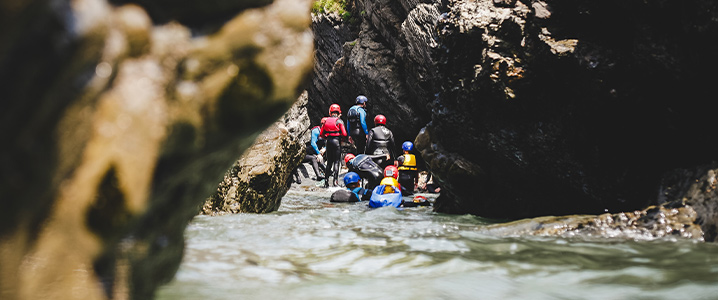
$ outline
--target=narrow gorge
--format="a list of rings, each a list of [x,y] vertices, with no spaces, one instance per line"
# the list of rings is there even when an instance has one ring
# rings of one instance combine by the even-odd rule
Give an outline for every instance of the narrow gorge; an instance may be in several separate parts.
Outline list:
[[[478,226],[477,232],[498,236],[522,234],[619,236],[635,234],[659,238],[667,236],[718,242],[718,139],[714,133],[715,114],[710,103],[718,60],[718,5],[715,1],[561,0],[384,0],[296,1],[290,0],[190,1],[181,6],[170,1],[124,0],[11,0],[0,3],[0,140],[6,142],[0,162],[0,299],[149,299],[176,275],[186,249],[185,230],[198,213],[276,212],[289,188],[291,172],[300,163],[309,128],[319,123],[333,102],[348,110],[359,93],[368,96],[368,121],[378,114],[385,115],[397,141],[414,141],[420,166],[433,174],[442,187],[433,209],[436,213],[463,214],[511,222],[507,225]]]

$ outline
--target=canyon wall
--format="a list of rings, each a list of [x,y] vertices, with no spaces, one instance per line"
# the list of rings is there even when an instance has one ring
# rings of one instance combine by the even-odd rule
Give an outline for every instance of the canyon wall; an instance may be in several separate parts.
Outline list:
[[[314,102],[320,112],[334,100],[347,107],[358,92],[369,94],[371,114],[384,113],[401,139],[413,139],[426,167],[442,185],[442,193],[434,208],[441,213],[470,213],[492,218],[513,219],[550,215],[615,213],[645,208],[667,199],[665,180],[683,168],[686,181],[701,180],[699,169],[707,169],[716,158],[717,138],[712,134],[713,112],[707,108],[713,93],[710,85],[717,78],[709,72],[718,66],[714,53],[718,50],[718,4],[711,1],[545,1],[527,0],[355,1],[353,8],[354,23],[329,27],[315,21],[314,30],[326,36],[325,30],[353,28],[331,47],[317,47],[319,52],[334,49],[332,54],[317,54],[323,58],[337,57],[334,63],[315,64],[315,78],[310,93],[310,108]],[[699,220],[718,219],[711,208]],[[712,222],[702,223],[706,232],[716,231]],[[671,193],[674,198],[696,199],[685,194]],[[709,192],[706,203],[716,203]]]

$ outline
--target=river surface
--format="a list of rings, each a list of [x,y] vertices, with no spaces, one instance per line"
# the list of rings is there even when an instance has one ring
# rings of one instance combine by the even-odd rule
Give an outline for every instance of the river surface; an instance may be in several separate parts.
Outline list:
[[[718,245],[684,240],[665,240],[643,241],[526,236],[495,236],[484,230],[492,221],[469,215],[449,215],[433,213],[430,208],[411,208],[400,210],[392,208],[368,209],[365,204],[330,204],[328,200],[331,190],[309,191],[292,188],[284,198],[278,212],[267,214],[241,214],[216,217],[197,216],[186,231],[187,246],[183,262],[174,280],[159,290],[156,299],[500,299],[718,299]]]

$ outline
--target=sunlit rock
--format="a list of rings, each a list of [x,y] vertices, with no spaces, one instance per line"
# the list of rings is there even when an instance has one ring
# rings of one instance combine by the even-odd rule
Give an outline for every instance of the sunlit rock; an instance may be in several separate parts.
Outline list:
[[[302,140],[302,136],[309,128],[309,120],[306,109],[307,98],[306,91],[286,114],[257,137],[253,145],[245,151],[242,156],[225,175],[223,181],[218,184],[217,191],[205,203],[202,209],[202,214],[213,215],[220,215],[228,213],[266,213],[275,211],[279,208],[282,196],[289,190],[291,173],[303,160],[305,152],[305,144]]]

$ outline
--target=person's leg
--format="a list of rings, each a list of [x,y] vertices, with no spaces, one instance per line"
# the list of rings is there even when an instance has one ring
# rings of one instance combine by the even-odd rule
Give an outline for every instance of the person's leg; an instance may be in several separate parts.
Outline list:
[[[331,177],[332,173],[332,168],[334,167],[335,163],[338,158],[336,155],[339,146],[338,143],[338,139],[334,138],[327,139],[327,151],[326,149],[327,156],[327,162],[325,170],[325,187],[327,187]]]
[[[295,168],[292,173],[293,181],[298,184],[301,184],[301,180],[300,176],[298,172],[298,168]]]
[[[374,190],[373,189],[380,184],[382,177],[383,179],[383,174],[380,170],[376,169],[374,170],[370,170],[368,176],[367,175],[368,185],[367,183],[368,189]]]
[[[361,154],[365,153],[366,143],[366,137],[362,132],[354,138],[353,138],[355,142],[355,146],[357,147],[357,151],[360,155]]]
[[[405,195],[411,195],[413,194],[414,186],[413,178],[411,176],[408,171],[399,171],[399,176],[398,181],[402,188],[402,194]]]
[[[333,155],[337,158],[334,161],[334,168],[333,173],[334,171],[333,177],[334,175],[333,184],[335,186],[339,186],[338,179],[342,161],[341,150],[341,146],[339,140],[340,139],[336,139],[337,146],[335,150],[335,154]]]
[[[319,179],[323,177],[320,171],[316,157],[316,155],[312,155],[306,154],[303,162],[306,162],[311,163],[312,167],[316,177],[316,180],[320,180],[322,179]]]

